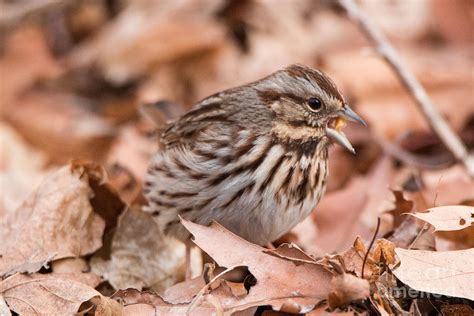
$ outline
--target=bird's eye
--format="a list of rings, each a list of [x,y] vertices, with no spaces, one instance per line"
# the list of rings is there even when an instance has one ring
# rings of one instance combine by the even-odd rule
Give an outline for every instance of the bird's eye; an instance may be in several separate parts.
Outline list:
[[[322,106],[322,103],[318,98],[312,97],[307,100],[308,107],[309,107],[311,111],[317,112],[317,111],[321,110]]]

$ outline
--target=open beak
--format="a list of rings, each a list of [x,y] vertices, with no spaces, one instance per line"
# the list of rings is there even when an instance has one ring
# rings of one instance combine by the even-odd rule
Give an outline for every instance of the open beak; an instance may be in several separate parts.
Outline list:
[[[355,150],[345,135],[342,131],[342,129],[345,125],[346,121],[350,121],[357,122],[365,126],[368,126],[363,119],[357,114],[346,104],[343,108],[339,111],[338,116],[336,119],[334,128],[326,127],[326,132],[328,137],[355,155]]]

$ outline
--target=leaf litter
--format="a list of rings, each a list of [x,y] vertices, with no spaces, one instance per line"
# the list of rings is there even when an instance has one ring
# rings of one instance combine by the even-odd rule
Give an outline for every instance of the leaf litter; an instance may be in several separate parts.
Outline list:
[[[11,1],[1,5],[0,27],[5,33],[0,44],[1,83],[0,145],[0,314],[71,314],[124,315],[187,314],[199,315],[305,313],[312,315],[393,314],[471,314],[474,234],[471,211],[474,204],[474,183],[430,130],[389,67],[368,50],[364,38],[332,4],[304,0],[271,2],[194,0],[176,1],[58,1],[44,6]],[[323,69],[335,80],[349,102],[369,123],[369,130],[347,125],[347,134],[359,154],[352,156],[336,147],[331,148],[328,191],[312,215],[267,249],[248,243],[216,224],[209,227],[183,222],[194,236],[191,265],[193,279],[184,280],[185,244],[165,237],[147,214],[140,211],[145,202],[143,196],[143,176],[153,153],[158,149],[156,126],[139,112],[142,103],[162,103],[159,125],[207,95],[256,79],[295,61]],[[382,3],[360,2],[388,35],[468,149],[473,150],[474,113],[472,93],[468,8],[463,1],[455,1],[448,7],[440,1],[394,3],[389,11]]]

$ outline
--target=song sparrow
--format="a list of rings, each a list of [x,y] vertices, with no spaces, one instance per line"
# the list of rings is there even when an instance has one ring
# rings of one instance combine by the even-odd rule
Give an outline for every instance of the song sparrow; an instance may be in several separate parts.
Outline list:
[[[311,213],[325,190],[327,174],[328,146],[333,140],[354,153],[350,143],[340,130],[347,119],[365,124],[363,120],[347,105],[331,79],[320,71],[300,65],[292,65],[258,81],[215,94],[201,101],[191,110],[176,121],[169,124],[161,134],[159,152],[153,157],[146,177],[145,194],[149,204],[146,210],[152,213],[165,232],[184,240],[190,237],[179,221],[178,215],[200,224],[207,225],[214,220],[249,241],[262,245],[275,240],[291,229]]]

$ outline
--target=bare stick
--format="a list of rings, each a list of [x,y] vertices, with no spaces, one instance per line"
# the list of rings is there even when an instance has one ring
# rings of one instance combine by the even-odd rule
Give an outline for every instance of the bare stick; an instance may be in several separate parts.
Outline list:
[[[371,249],[374,243],[376,238],[379,231],[381,221],[379,216],[377,219],[377,224],[376,229],[373,236],[363,260],[361,275],[362,280],[364,277],[364,272],[367,259]]]
[[[469,155],[468,151],[458,136],[452,130],[444,119],[435,108],[431,100],[424,89],[412,73],[402,62],[398,54],[379,29],[370,19],[366,14],[361,11],[353,0],[339,0],[340,5],[344,8],[349,18],[358,25],[358,26],[373,43],[377,51],[393,69],[402,83],[406,88],[414,99],[419,108],[431,127],[444,144],[457,160],[463,163],[469,175],[474,178],[474,155]]]

